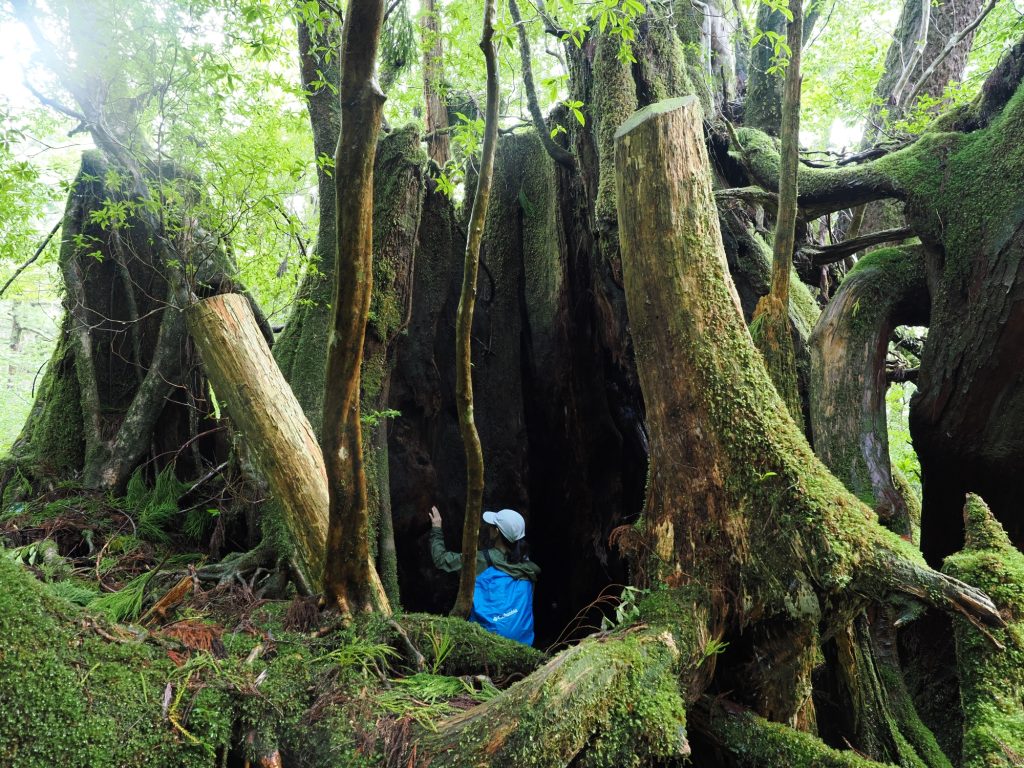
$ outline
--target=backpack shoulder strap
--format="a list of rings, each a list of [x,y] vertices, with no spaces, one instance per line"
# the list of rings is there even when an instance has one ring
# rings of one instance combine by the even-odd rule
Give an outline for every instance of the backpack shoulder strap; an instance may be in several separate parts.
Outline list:
[[[494,565],[493,561],[490,555],[489,549],[485,548],[486,549],[482,550],[484,557],[488,567],[493,567]]]

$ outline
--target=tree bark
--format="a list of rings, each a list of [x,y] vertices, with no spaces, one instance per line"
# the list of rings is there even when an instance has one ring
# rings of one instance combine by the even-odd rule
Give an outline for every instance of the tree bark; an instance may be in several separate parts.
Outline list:
[[[450,143],[447,106],[443,97],[444,90],[443,85],[443,39],[440,32],[439,13],[435,0],[425,0],[420,17],[421,33],[424,49],[423,76],[425,107],[425,123],[427,138],[428,156],[443,170],[450,158]]]
[[[360,383],[363,346],[373,283],[373,202],[375,152],[384,98],[373,76],[384,10],[383,0],[354,0],[349,7],[341,36],[341,102],[342,120],[334,171],[337,202],[337,244],[333,310],[326,365],[322,445],[327,472],[330,510],[324,578],[325,590],[342,613],[372,611],[391,612],[371,556],[368,506],[360,411]]]
[[[779,198],[773,253],[771,286],[768,294],[760,300],[750,329],[755,343],[761,351],[774,384],[794,419],[801,424],[803,419],[797,379],[796,357],[789,320],[790,282],[793,266],[797,212],[801,73],[800,69],[803,23],[802,0],[791,0],[789,5],[792,18],[787,25],[787,41],[791,51],[786,67],[780,129],[781,143]]]
[[[885,365],[891,334],[898,325],[927,325],[929,301],[923,252],[919,245],[879,250],[862,259],[845,279],[836,295],[827,306],[811,336],[812,388],[810,416],[815,453],[856,496],[873,507],[886,527],[917,542],[920,534],[920,506],[904,482],[896,482],[890,465],[885,395],[888,388]]]
[[[480,46],[484,54],[487,70],[487,96],[484,141],[477,185],[469,221],[462,286],[456,323],[456,396],[461,434],[466,456],[466,497],[462,543],[462,564],[459,581],[459,588],[452,615],[468,617],[471,613],[476,575],[476,563],[484,487],[484,461],[479,437],[474,418],[471,352],[472,327],[481,247],[492,182],[498,130],[499,90],[497,57],[493,42],[495,6],[494,0],[486,0]]]
[[[212,385],[246,444],[248,454],[284,511],[287,526],[297,546],[299,559],[310,582],[318,587],[323,575],[328,525],[328,500],[326,471],[316,436],[281,373],[258,328],[247,300],[238,294],[226,294],[205,299],[191,306],[186,313],[189,331],[197,346]]]

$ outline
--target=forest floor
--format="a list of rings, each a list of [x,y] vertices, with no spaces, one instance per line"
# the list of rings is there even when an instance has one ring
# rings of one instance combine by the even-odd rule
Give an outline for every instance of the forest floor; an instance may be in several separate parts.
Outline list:
[[[0,605],[0,626],[13,615],[19,619],[0,665],[25,670],[25,699],[0,719],[0,755],[15,756],[17,765],[88,764],[135,764],[131,756],[154,745],[168,751],[160,765],[274,765],[275,755],[287,765],[377,765],[407,760],[414,734],[434,730],[440,722],[491,697],[541,664],[544,653],[489,634],[465,621],[423,614],[402,614],[391,620],[371,615],[346,623],[258,566],[247,570],[229,568],[237,552],[211,567],[196,538],[217,538],[218,520],[199,531],[178,523],[179,533],[167,534],[175,508],[154,511],[154,493],[130,506],[123,501],[66,487],[6,508],[0,520],[0,567],[22,590],[7,590],[7,611]],[[93,743],[67,743],[51,733],[38,757],[28,740],[43,739],[42,722],[65,715],[81,729],[93,719],[106,736]],[[108,744],[110,733],[125,737]],[[23,578],[27,569],[38,582]]]

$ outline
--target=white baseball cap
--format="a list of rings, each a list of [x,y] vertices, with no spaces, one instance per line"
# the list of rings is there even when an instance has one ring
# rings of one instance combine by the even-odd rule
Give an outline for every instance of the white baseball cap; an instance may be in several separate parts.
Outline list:
[[[503,509],[497,512],[491,511],[485,511],[482,516],[484,522],[496,526],[502,534],[508,541],[513,543],[525,537],[525,522],[523,516],[511,509]]]

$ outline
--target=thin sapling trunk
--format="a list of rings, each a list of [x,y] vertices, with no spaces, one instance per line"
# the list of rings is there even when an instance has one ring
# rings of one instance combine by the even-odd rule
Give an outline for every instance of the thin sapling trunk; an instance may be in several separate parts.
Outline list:
[[[792,17],[788,26],[787,41],[790,49],[789,60],[786,70],[782,109],[779,201],[770,292],[758,303],[751,329],[752,334],[765,359],[770,376],[794,420],[802,424],[800,400],[797,384],[796,362],[788,311],[797,213],[797,175],[799,162],[800,87],[801,83],[800,65],[803,27],[802,6],[800,0],[789,0]]]
[[[467,468],[467,485],[462,547],[462,564],[458,594],[452,611],[453,615],[468,617],[472,606],[476,574],[476,561],[484,485],[484,466],[481,443],[474,420],[471,351],[471,338],[480,252],[492,182],[497,141],[499,96],[498,65],[493,41],[495,8],[494,0],[486,0],[483,29],[480,45],[485,57],[487,70],[487,94],[484,141],[479,176],[471,213],[465,255],[463,280],[456,322],[456,397],[460,429],[465,449]]]

